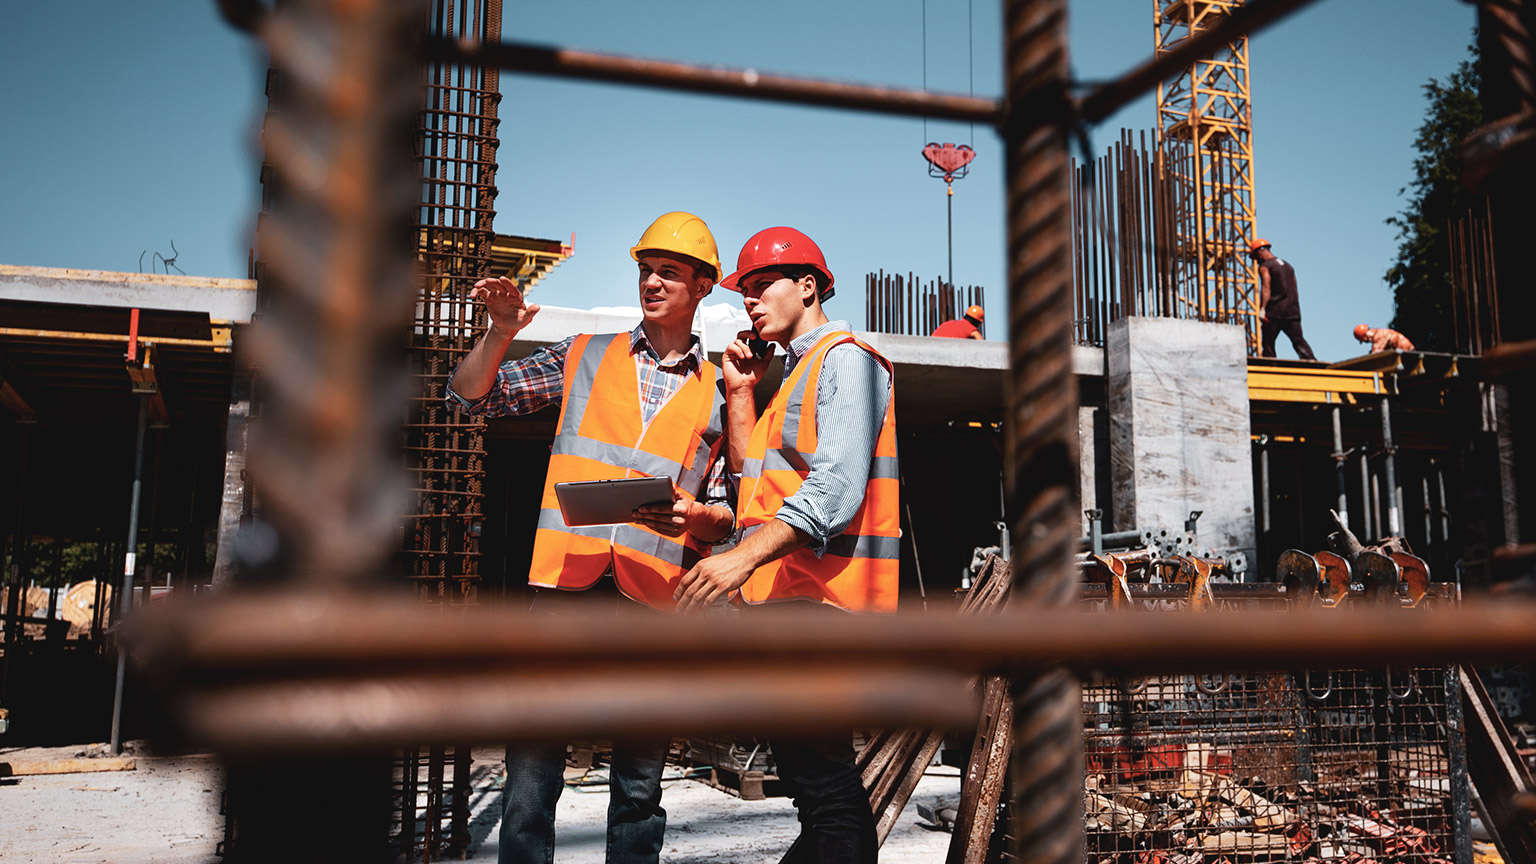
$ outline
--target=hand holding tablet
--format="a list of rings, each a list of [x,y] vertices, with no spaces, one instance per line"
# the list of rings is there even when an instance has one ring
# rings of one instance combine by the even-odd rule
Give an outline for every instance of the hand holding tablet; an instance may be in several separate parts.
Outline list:
[[[640,477],[634,478],[556,483],[554,487],[564,521],[569,526],[605,525],[632,522],[635,508],[647,504],[670,504],[673,500],[672,481],[665,477]]]

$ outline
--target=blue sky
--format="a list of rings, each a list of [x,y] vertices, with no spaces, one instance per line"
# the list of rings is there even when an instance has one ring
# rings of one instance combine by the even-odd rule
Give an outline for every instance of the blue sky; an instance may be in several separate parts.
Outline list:
[[[955,184],[955,281],[986,286],[989,307],[1000,309],[1006,295],[1001,146],[989,129],[504,74],[498,231],[576,241],[576,254],[538,287],[535,300],[565,307],[632,305],[636,282],[627,249],[653,217],[671,209],[692,209],[711,223],[728,264],[750,233],[772,224],[793,224],[819,241],[843,286],[828,311],[863,325],[863,274],[880,269],[935,278],[946,271],[944,183],[928,177],[919,151],[926,141],[973,143],[979,154],[969,177]],[[177,243],[180,268],[199,276],[244,276],[259,197],[256,144],[265,60],[257,45],[221,23],[212,0],[12,3],[0,9],[0,263],[133,271]],[[1400,189],[1412,180],[1413,138],[1425,107],[1422,84],[1449,75],[1465,56],[1475,18],[1473,7],[1453,0],[1324,0],[1252,40],[1251,61],[1258,230],[1297,268],[1307,336],[1322,359],[1340,359],[1360,353],[1348,330],[1357,320],[1383,326],[1392,315],[1391,295],[1382,277],[1396,252],[1395,231],[1383,221],[1403,207]],[[1000,10],[996,0],[934,0],[626,3],[505,3],[505,38],[611,52],[906,87],[924,86],[937,90],[995,96],[1001,91]],[[1071,60],[1080,81],[1107,81],[1151,53],[1154,0],[1077,0],[1070,4]],[[1155,122],[1150,96],[1129,106],[1096,129],[1096,150],[1117,139],[1120,128],[1150,129]]]

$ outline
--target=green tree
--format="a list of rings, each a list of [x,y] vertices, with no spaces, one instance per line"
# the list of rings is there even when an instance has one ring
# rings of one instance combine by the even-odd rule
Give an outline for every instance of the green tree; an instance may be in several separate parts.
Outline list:
[[[1461,141],[1482,123],[1482,111],[1478,93],[1480,78],[1476,45],[1468,49],[1472,55],[1443,83],[1432,78],[1423,88],[1430,105],[1415,141],[1414,181],[1399,193],[1413,192],[1405,209],[1385,222],[1398,228],[1399,247],[1395,263],[1385,273],[1394,292],[1395,314],[1391,326],[1408,336],[1422,350],[1451,351],[1456,347],[1451,304],[1451,272],[1446,222],[1464,215],[1477,197],[1459,183]]]

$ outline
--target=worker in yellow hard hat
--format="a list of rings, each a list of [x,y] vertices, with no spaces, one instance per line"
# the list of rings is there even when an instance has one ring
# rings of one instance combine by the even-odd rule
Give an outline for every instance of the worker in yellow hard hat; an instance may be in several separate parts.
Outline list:
[[[932,332],[931,337],[952,338],[984,339],[982,329],[984,318],[984,309],[978,305],[972,305],[966,309],[961,318],[942,323]]]
[[[629,333],[577,334],[537,349],[525,359],[502,362],[515,337],[533,322],[539,310],[511,277],[477,281],[470,297],[485,301],[488,329],[454,373],[447,393],[450,403],[469,413],[491,416],[527,414],[552,405],[561,411],[546,475],[529,576],[535,608],[575,618],[590,627],[593,615],[613,615],[617,605],[642,604],[671,612],[674,587],[682,575],[734,529],[725,470],[724,391],[719,370],[707,360],[692,329],[695,310],[722,276],[715,240],[704,220],[690,213],[672,211],[653,221],[629,252],[637,265],[641,322]],[[607,845],[609,861],[657,863],[665,826],[661,781],[669,740],[636,742],[616,730],[610,774]],[[555,807],[563,785],[564,745],[508,747],[499,861],[551,864]],[[596,529],[567,525],[555,487],[557,483],[665,476],[672,480],[671,499],[638,506],[628,522]]]

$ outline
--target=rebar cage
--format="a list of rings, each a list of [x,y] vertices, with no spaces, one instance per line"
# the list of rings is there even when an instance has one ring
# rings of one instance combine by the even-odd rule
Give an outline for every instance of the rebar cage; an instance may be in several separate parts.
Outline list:
[[[1282,672],[1109,679],[1084,684],[1083,697],[1085,772],[1085,829],[1089,861],[1101,864],[1186,864],[1245,861],[1470,863],[1469,791],[1461,726],[1461,692],[1453,667],[1349,668]]]

